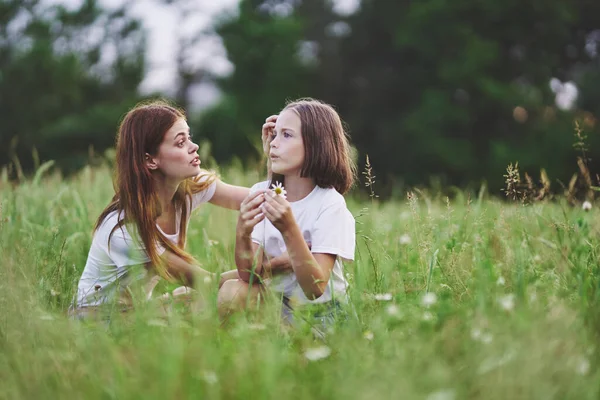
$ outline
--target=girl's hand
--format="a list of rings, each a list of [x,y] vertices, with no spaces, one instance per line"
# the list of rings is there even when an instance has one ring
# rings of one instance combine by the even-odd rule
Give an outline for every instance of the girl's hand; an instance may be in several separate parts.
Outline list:
[[[254,226],[263,220],[265,216],[262,212],[261,207],[265,200],[265,190],[257,190],[257,191],[248,195],[242,202],[240,208],[240,213],[238,218],[237,231],[238,236],[249,237],[253,230]]]
[[[272,134],[278,115],[273,115],[268,117],[262,127],[262,141],[264,154],[268,156],[270,149],[270,145]]]
[[[261,207],[263,213],[279,231],[283,234],[296,224],[289,202],[282,196],[274,194],[270,189],[264,196],[265,200]]]

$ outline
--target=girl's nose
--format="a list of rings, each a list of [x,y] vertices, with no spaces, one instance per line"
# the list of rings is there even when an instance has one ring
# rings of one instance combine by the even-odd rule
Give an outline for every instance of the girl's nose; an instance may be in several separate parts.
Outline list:
[[[190,153],[194,153],[195,152],[199,149],[199,145],[195,144],[197,143],[192,142],[191,149],[190,148]]]

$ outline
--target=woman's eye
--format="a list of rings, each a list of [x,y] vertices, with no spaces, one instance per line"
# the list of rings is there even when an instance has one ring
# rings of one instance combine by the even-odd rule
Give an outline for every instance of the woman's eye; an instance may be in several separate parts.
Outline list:
[[[186,141],[182,141],[178,143],[178,147],[183,147],[183,146],[185,142]]]
[[[284,137],[287,138],[291,137],[291,136],[288,132],[284,132]]]

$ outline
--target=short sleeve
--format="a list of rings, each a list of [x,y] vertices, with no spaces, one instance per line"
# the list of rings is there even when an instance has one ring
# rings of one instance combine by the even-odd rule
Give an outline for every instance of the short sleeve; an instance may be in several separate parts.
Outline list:
[[[212,198],[216,190],[218,180],[216,178],[215,181],[209,185],[205,190],[192,194],[192,211],[198,207],[203,203],[209,202]],[[208,178],[204,177],[200,179],[200,182]]]
[[[117,227],[110,238],[110,245],[107,249],[108,256],[115,265],[119,267],[144,264],[150,262],[146,249],[138,235],[135,232],[135,227],[124,225],[121,227]],[[107,244],[109,243],[109,236],[115,224],[103,224],[101,234],[99,238]],[[157,251],[160,256],[165,250],[163,246],[157,244]],[[135,234],[132,236],[132,231]]]
[[[342,201],[331,205],[324,209],[318,217],[314,224],[311,235],[311,253],[320,253],[335,254],[349,261],[354,260],[355,244],[355,219]]]

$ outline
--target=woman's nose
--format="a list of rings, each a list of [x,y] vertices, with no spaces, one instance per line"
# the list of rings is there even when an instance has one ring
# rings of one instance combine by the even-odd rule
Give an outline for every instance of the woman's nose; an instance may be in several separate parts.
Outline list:
[[[189,152],[193,153],[195,152],[199,149],[199,145],[193,142],[192,141],[191,151]]]

